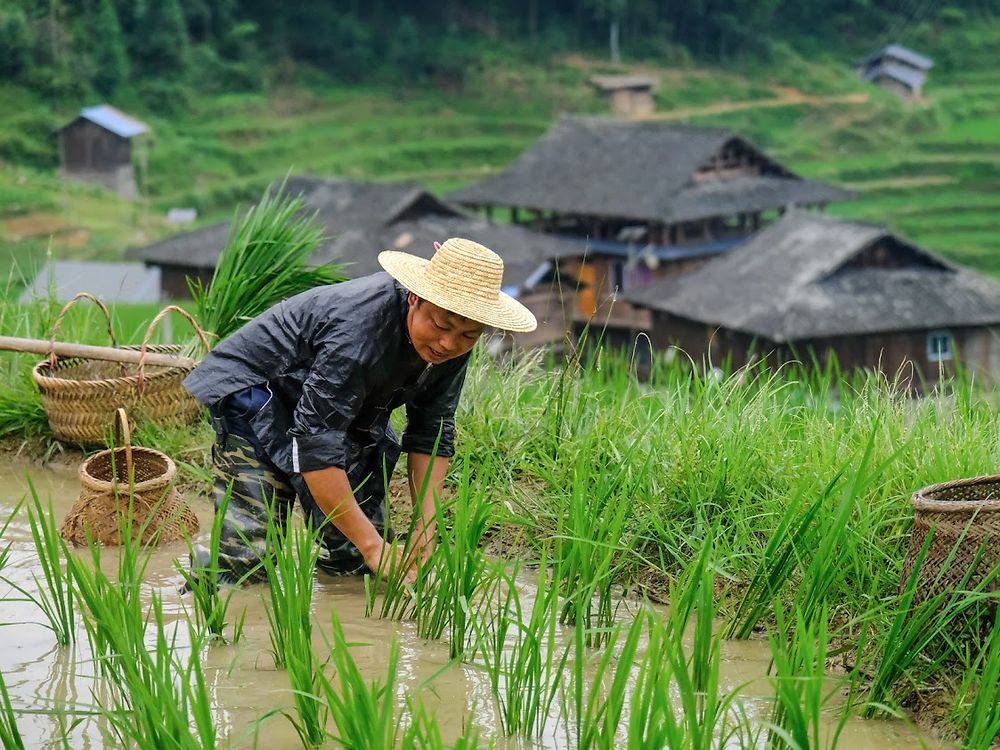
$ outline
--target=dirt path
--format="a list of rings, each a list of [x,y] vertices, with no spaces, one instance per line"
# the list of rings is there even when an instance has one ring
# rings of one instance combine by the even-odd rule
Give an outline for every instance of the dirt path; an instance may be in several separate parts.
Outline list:
[[[844,104],[863,104],[869,102],[869,95],[865,93],[857,93],[838,95],[811,95],[789,88],[773,86],[772,90],[778,95],[774,98],[729,102],[722,102],[706,106],[682,108],[656,112],[637,118],[644,120],[670,120],[685,119],[690,117],[722,114],[735,111],[784,107],[804,104],[811,105]]]

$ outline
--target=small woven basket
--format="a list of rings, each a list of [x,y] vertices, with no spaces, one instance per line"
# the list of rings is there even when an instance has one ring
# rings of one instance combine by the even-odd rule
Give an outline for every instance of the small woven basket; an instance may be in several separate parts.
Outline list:
[[[139,421],[148,420],[162,426],[190,424],[198,417],[200,406],[180,383],[194,366],[147,366],[143,358],[146,352],[180,354],[182,347],[175,345],[150,345],[149,341],[156,326],[170,311],[182,314],[195,328],[206,350],[209,348],[203,332],[186,312],[174,306],[168,306],[158,314],[150,324],[141,346],[125,346],[120,348],[140,351],[140,362],[136,365],[119,364],[95,359],[79,358],[57,359],[54,353],[36,365],[32,372],[53,434],[58,440],[84,445],[99,445],[104,443],[106,426],[119,406],[128,409]],[[117,346],[107,308],[100,300],[85,292],[80,292],[64,307],[54,325],[50,336],[53,346],[63,318],[73,305],[81,299],[88,299],[98,305],[105,317],[112,346]]]
[[[900,585],[905,586],[929,534],[934,533],[917,579],[916,600],[924,600],[942,592],[954,591],[965,581],[964,588],[970,590],[980,586],[987,577],[993,575],[1000,562],[1000,476],[983,476],[935,484],[916,491],[911,500],[915,513],[914,521]],[[983,588],[987,591],[1000,591],[1000,582],[995,578]]]
[[[99,452],[82,463],[79,472],[81,491],[76,501],[64,519],[60,532],[63,538],[74,544],[85,545],[91,540],[106,545],[121,545],[123,529],[129,528],[133,538],[141,534],[142,544],[155,544],[175,541],[198,532],[199,524],[197,517],[172,485],[176,472],[175,463],[166,455],[153,449],[132,446],[128,421],[124,409],[117,409],[116,447]]]

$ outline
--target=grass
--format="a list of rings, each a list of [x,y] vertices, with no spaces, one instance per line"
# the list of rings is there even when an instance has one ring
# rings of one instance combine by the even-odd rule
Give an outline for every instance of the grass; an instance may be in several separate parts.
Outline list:
[[[961,538],[956,542],[929,589],[932,593],[923,592],[918,586],[919,576],[934,534],[930,534],[915,559],[913,570],[905,582],[897,603],[889,610],[890,622],[888,629],[879,634],[878,649],[862,715],[871,717],[901,705],[921,685],[957,655],[956,647],[968,633],[978,627],[982,617],[976,616],[976,610],[985,600],[996,597],[985,593],[1000,570],[996,570],[972,590],[968,590],[969,580],[979,564],[979,556],[974,557],[964,578],[955,588],[938,586],[938,579],[951,565],[963,542]],[[864,658],[864,637],[859,642],[859,657]]]
[[[974,692],[974,697],[968,711],[965,727],[965,747],[971,750],[987,750],[1000,732],[1000,619],[997,618],[981,652],[976,659],[976,667],[969,673],[978,677]]]

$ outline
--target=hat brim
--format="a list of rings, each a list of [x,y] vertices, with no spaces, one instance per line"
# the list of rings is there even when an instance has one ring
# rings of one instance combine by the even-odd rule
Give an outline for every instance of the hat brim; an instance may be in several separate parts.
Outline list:
[[[499,291],[497,299],[487,302],[458,286],[444,288],[427,280],[424,272],[430,261],[411,254],[398,251],[383,251],[378,256],[378,262],[392,277],[410,291],[444,309],[491,327],[514,332],[529,332],[536,329],[537,322],[533,314],[522,304],[509,295]]]

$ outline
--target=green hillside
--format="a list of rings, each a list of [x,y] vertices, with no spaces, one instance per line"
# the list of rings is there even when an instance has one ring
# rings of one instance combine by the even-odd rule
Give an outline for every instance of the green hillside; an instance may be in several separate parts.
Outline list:
[[[263,185],[290,172],[385,180],[418,180],[442,192],[475,180],[507,164],[563,113],[604,112],[606,106],[586,82],[593,72],[640,70],[660,77],[657,117],[738,129],[801,174],[839,183],[858,191],[858,199],[831,209],[841,215],[887,224],[932,250],[1000,276],[1000,190],[1000,87],[989,52],[1000,40],[1000,22],[925,29],[912,44],[936,59],[922,102],[904,105],[891,94],[857,80],[845,56],[806,54],[782,45],[767,63],[720,66],[613,65],[580,55],[557,56],[547,63],[509,62],[474,69],[459,90],[397,84],[336,85],[318,74],[299,73],[258,93],[188,96],[183,107],[162,106],[170,115],[148,111],[138,100],[114,101],[153,126],[145,200],[131,205],[100,189],[65,183],[55,177],[56,146],[51,131],[90,101],[54,104],[23,86],[0,83],[0,99],[13,105],[0,109],[0,275],[14,267],[30,272],[50,251],[57,257],[116,258],[129,246],[150,242],[172,231],[162,219],[170,206],[194,206],[204,221],[229,216],[237,204],[258,195]]]

